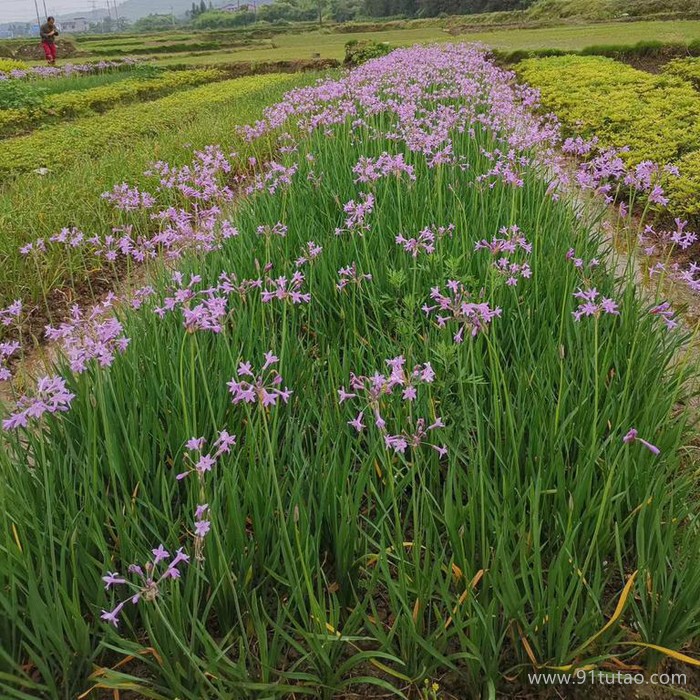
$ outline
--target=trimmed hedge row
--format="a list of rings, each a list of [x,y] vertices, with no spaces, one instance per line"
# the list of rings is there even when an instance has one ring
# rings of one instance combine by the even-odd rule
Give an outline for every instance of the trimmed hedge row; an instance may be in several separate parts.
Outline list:
[[[527,59],[557,56],[601,56],[610,58],[620,61],[633,61],[643,59],[653,59],[666,60],[677,58],[695,57],[700,56],[700,38],[687,43],[679,42],[664,42],[653,40],[640,41],[635,44],[603,45],[592,45],[579,50],[571,50],[550,48],[540,49],[521,49],[510,51],[494,50],[492,55],[500,61],[509,64],[518,63]]]

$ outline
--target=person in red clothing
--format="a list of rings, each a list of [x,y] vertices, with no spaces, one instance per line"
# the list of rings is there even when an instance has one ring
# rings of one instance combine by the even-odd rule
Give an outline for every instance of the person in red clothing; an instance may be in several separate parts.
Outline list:
[[[55,21],[54,17],[48,17],[47,22],[40,27],[40,34],[45,55],[49,65],[54,65],[56,58],[56,49],[55,38],[59,33],[55,25]]]

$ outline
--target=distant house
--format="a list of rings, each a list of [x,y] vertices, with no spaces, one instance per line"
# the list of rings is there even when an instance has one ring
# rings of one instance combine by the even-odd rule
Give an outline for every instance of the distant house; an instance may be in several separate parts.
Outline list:
[[[89,31],[89,23],[86,17],[76,17],[69,20],[65,20],[60,23],[62,31],[68,33],[79,33]]]

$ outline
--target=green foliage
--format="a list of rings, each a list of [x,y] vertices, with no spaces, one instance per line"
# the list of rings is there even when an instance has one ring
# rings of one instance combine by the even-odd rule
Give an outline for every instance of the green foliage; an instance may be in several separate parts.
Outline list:
[[[135,21],[132,27],[134,31],[143,32],[164,31],[173,29],[174,19],[172,15],[158,14],[152,14]]]
[[[671,210],[682,212],[689,216],[694,217],[694,221],[700,221],[700,149],[685,155],[676,162],[681,177],[669,177],[665,184],[665,188],[670,201]]]
[[[33,108],[41,105],[45,91],[38,84],[20,80],[2,80],[0,83],[0,110],[16,110],[24,108]],[[0,112],[0,124],[4,118]]]
[[[677,15],[684,17],[700,16],[700,0],[537,0],[528,12],[529,16],[533,19],[559,20],[564,19],[610,20],[612,19],[652,17],[656,15],[663,16]]]
[[[332,234],[344,218],[342,203],[358,196],[353,167],[360,157],[395,150],[397,142],[376,137],[385,114],[369,116],[366,130],[347,123],[299,140],[297,153],[279,160],[300,165],[289,190],[242,199],[229,215],[241,233],[213,254],[178,261],[178,270],[202,275],[202,288],[216,284],[223,270],[246,279],[260,276],[259,260],[275,262],[275,274],[284,274],[311,237],[325,248],[319,259],[305,270],[313,304],[290,308],[234,297],[222,334],[185,333],[180,315],[117,310],[132,344],[108,371],[96,367],[70,382],[76,397],[71,411],[22,436],[8,435],[0,452],[0,626],[2,677],[13,697],[74,698],[96,685],[153,698],[263,698],[369,696],[374,683],[383,696],[416,697],[432,678],[448,685],[447,696],[496,698],[504,679],[533,664],[604,664],[620,640],[632,638],[680,649],[697,635],[700,616],[698,529],[693,465],[683,466],[686,448],[681,334],[668,334],[636,291],[630,269],[621,277],[596,226],[584,223],[575,204],[548,196],[548,183],[530,169],[521,188],[472,186],[493,164],[480,154],[497,144],[483,129],[450,135],[467,168],[430,168],[416,153],[402,153],[416,169],[415,183],[385,177],[370,186],[377,202],[368,234],[352,239]],[[201,563],[193,560],[180,581],[165,583],[155,601],[126,606],[118,631],[99,622],[100,611],[114,605],[99,576],[150,559],[150,549],[162,541],[171,552],[186,542],[199,495],[195,476],[177,483],[186,439],[201,435],[210,442],[222,427],[239,436],[235,447],[206,478],[212,525]],[[404,353],[408,366],[431,361],[437,379],[410,404],[391,408],[391,426],[402,429],[406,418],[444,416],[448,457],[441,461],[427,445],[393,456],[375,430],[358,435],[346,424],[354,411],[336,397],[352,373],[386,372],[385,359]],[[458,345],[419,309],[431,287],[458,278],[504,311],[489,331]],[[288,405],[265,410],[232,403],[226,385],[242,359],[258,366],[269,349],[280,357],[279,371],[294,393]],[[532,245],[532,278],[514,289],[504,284],[487,252],[474,253],[474,243],[517,221]],[[573,293],[582,281],[565,254],[572,245],[582,258],[602,257],[601,265],[590,270],[590,285],[621,302],[622,314],[573,322]],[[395,243],[395,234],[437,224],[456,224],[430,257],[414,259]],[[353,261],[373,282],[348,292],[336,290],[337,270]],[[662,448],[659,457],[621,438],[632,425]],[[637,570],[624,615],[601,636],[626,583]],[[289,227],[286,238],[266,241],[255,227],[281,221]],[[161,300],[170,281],[169,269],[155,268],[150,276]],[[258,161],[269,158],[269,144],[253,144]]]
[[[197,29],[237,28],[252,24],[256,21],[256,14],[248,10],[243,10],[234,13],[215,11],[207,12],[197,16],[192,25]]]
[[[87,232],[106,234],[121,221],[113,209],[100,199],[102,192],[125,180],[144,185],[143,173],[153,161],[162,158],[181,165],[188,158],[192,148],[201,148],[213,142],[231,150],[246,153],[246,145],[235,133],[234,124],[251,122],[258,118],[265,104],[280,99],[285,89],[314,80],[312,76],[266,75],[213,83],[141,104],[129,105],[103,114],[77,119],[69,123],[47,126],[29,135],[4,140],[0,149],[0,228],[3,232],[0,242],[0,309],[19,296],[43,309],[48,298],[49,319],[73,293],[61,291],[52,296],[45,290],[66,285],[86,289],[106,273],[96,260],[86,260],[79,251],[56,251],[39,265],[31,264],[19,254],[18,247],[39,237],[47,238],[67,226],[76,226]],[[47,167],[50,173],[43,177],[32,171]]]
[[[371,40],[362,41],[352,40],[345,43],[345,57],[344,62],[346,66],[357,66],[369,60],[386,55],[391,52],[392,48],[388,43],[382,43]]]

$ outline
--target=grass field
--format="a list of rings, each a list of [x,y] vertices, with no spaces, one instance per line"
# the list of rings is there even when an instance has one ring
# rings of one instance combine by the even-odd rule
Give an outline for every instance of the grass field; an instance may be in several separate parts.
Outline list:
[[[350,40],[364,40],[385,41],[394,46],[409,46],[413,44],[452,41],[482,42],[494,48],[505,50],[556,48],[566,50],[579,50],[593,45],[608,44],[632,44],[646,40],[686,43],[700,38],[700,21],[654,21],[574,24],[534,29],[498,29],[483,31],[469,31],[455,36],[439,26],[352,33],[342,33],[318,31],[297,34],[287,33],[260,41],[261,47],[234,47],[224,50],[201,51],[201,55],[175,54],[140,54],[140,58],[151,59],[164,65],[185,63],[195,65],[244,60],[262,61],[307,59],[317,53],[322,57],[343,60],[345,43]],[[153,37],[144,37],[141,44],[130,43],[122,46],[143,46],[153,42]],[[119,40],[107,38],[105,42],[106,49]],[[199,34],[197,42],[206,43],[206,34]],[[176,34],[177,39],[186,39]]]
[[[345,43],[350,40],[371,40],[388,42],[393,46],[408,46],[418,43],[453,41],[482,42],[490,47],[507,50],[556,48],[571,50],[578,50],[596,44],[632,44],[644,40],[674,41],[685,42],[700,38],[700,21],[674,21],[664,22],[616,23],[534,29],[514,29],[464,33],[456,37],[439,28],[412,29],[350,34],[332,34],[314,33],[298,35],[282,35],[274,39],[275,48],[233,50],[228,52],[186,58],[187,62],[194,64],[231,60],[280,60],[310,58],[313,53],[319,53],[321,57],[343,60]],[[164,64],[182,62],[181,58],[173,57],[155,59]]]

